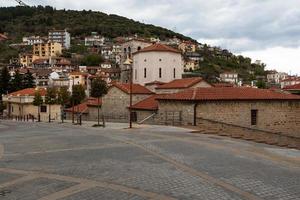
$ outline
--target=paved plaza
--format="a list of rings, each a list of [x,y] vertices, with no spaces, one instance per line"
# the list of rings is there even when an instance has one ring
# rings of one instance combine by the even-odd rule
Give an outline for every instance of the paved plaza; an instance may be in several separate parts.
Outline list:
[[[300,151],[212,135],[198,134],[188,129],[172,127],[142,125],[130,130],[126,128],[127,124],[108,124],[107,128],[92,128],[90,123],[82,126],[74,126],[68,123],[64,124],[54,123],[33,123],[6,121],[0,121],[0,200],[34,200],[38,199],[47,200],[98,200],[131,199],[135,200],[154,199],[185,199],[216,200],[254,199],[279,200],[300,199]]]

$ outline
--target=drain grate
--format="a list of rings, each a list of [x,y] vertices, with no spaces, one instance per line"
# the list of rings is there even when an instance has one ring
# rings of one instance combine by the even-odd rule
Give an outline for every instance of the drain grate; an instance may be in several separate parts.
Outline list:
[[[11,193],[11,191],[9,190],[4,190],[0,191],[0,196],[6,196],[6,195]]]

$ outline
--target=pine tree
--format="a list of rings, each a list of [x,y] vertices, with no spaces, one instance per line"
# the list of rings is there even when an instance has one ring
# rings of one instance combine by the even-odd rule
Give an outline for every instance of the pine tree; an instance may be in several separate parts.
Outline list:
[[[10,88],[11,92],[17,91],[23,89],[24,89],[23,82],[23,76],[20,74],[18,70],[15,73],[15,74],[11,80],[10,84]]]
[[[26,88],[33,88],[34,86],[34,78],[32,74],[28,69],[24,76],[23,81],[23,87]]]
[[[0,97],[2,97],[2,94],[7,94],[5,93],[9,92],[9,83],[11,78],[8,70],[7,67],[3,67],[0,72]]]

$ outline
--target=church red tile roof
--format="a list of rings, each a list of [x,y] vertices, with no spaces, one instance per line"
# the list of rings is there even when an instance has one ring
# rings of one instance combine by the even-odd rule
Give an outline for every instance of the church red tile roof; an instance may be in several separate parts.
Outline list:
[[[180,51],[171,47],[158,43],[154,44],[150,46],[144,48],[139,51],[134,53],[135,54],[143,52],[150,52],[155,51],[162,52],[166,52],[181,53]]]
[[[165,96],[165,94],[156,94],[154,95],[153,95],[133,105],[131,108],[135,110],[154,110],[152,111],[158,110],[158,100],[157,102],[156,98]]]
[[[219,100],[300,100],[300,96],[289,94],[285,94],[269,90],[264,89],[246,88],[195,88],[193,89],[188,89],[184,91],[174,94],[170,94],[162,97],[158,97],[157,99],[164,100],[175,100],[198,101],[207,101],[212,100],[210,101]]]
[[[154,81],[144,84],[148,86],[149,85],[160,85],[167,84],[165,82],[157,81]]]
[[[10,96],[34,96],[37,91],[39,91],[41,96],[45,96],[46,94],[46,89],[42,88],[38,89],[32,88],[25,88],[27,89],[18,90],[20,91],[13,92],[7,95]]]
[[[152,94],[154,93],[145,87],[141,85],[137,84],[133,84],[132,87],[132,94]],[[126,83],[124,83],[114,82],[113,84],[112,82],[112,87],[116,87],[124,92],[128,94],[130,93],[130,84]]]
[[[200,77],[194,77],[196,78],[191,78],[177,79],[165,84],[159,86],[155,89],[182,89],[191,87],[196,84],[202,81],[205,81]]]

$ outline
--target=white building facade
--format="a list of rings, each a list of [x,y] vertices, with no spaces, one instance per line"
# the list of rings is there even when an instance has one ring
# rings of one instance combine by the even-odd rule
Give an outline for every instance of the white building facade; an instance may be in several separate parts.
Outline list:
[[[133,83],[144,85],[151,82],[156,81],[165,82],[169,82],[175,79],[181,79],[183,74],[184,62],[181,53],[177,50],[167,46],[160,44],[154,44],[139,51],[133,54]]]
[[[65,30],[51,30],[48,35],[48,39],[52,42],[60,43],[64,49],[69,49],[71,45],[70,42],[71,44],[71,38],[70,33]]]

